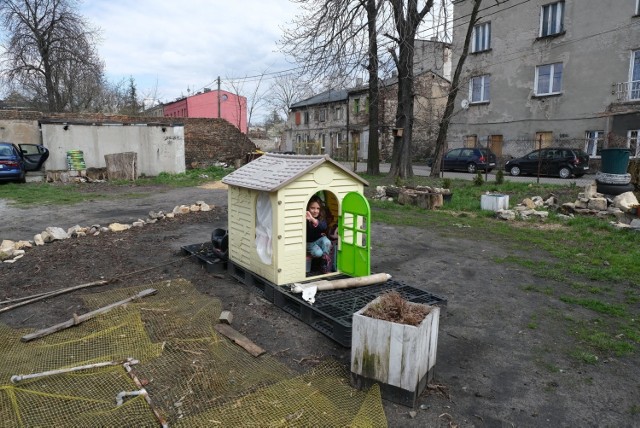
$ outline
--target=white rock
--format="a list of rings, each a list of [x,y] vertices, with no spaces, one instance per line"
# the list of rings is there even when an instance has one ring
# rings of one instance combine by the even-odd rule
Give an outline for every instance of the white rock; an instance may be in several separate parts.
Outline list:
[[[213,208],[209,205],[205,203],[204,203],[200,205],[200,211],[205,212],[211,211],[212,209]]]
[[[176,214],[180,212],[180,206],[175,206],[173,210],[172,211],[173,214]]]
[[[18,249],[25,249],[25,248],[29,249],[33,246],[31,242],[21,240],[23,241],[19,241],[15,244],[15,248]]]
[[[145,222],[140,220],[141,221],[136,221],[132,223],[132,226],[135,227],[140,227],[140,228],[144,226],[145,224]]]
[[[168,213],[166,214],[166,218],[174,218],[175,216],[176,215],[172,212],[173,213]]]
[[[548,218],[549,214],[547,211],[535,211],[530,215],[537,217],[542,218],[540,219]]]
[[[194,204],[189,207],[190,212],[199,212],[200,210],[200,206],[195,204]]]
[[[144,223],[149,224],[153,224],[157,222],[159,220],[155,218],[151,218],[144,221],[146,222]]]
[[[630,211],[631,207],[635,206],[639,204],[638,200],[633,192],[626,192],[616,196],[613,200],[613,205],[619,208],[624,211]]]
[[[40,246],[45,245],[45,242],[41,234],[38,234],[34,235],[34,242],[36,246]]]
[[[4,263],[9,263],[11,264],[16,262],[16,260],[14,259],[6,259],[8,260],[3,260]]]
[[[113,223],[108,226],[108,230],[112,231],[113,232],[118,232],[130,229],[132,225],[126,224],[117,223]]]
[[[192,211],[191,210],[190,206],[186,205],[181,205],[179,208],[177,215],[178,214],[187,214]]]
[[[601,211],[606,211],[607,207],[607,200],[604,198],[591,198],[587,204],[587,208],[592,210]]]
[[[100,230],[101,232],[105,232],[105,233],[110,231],[111,230],[107,227],[101,227]]]
[[[83,228],[79,225],[74,225],[76,226],[71,227],[67,230],[67,234],[70,236],[73,236],[76,232],[81,231],[82,231]]]
[[[15,248],[16,244],[14,241],[10,240],[3,240],[0,244],[0,251],[3,251],[12,250]]]
[[[544,201],[543,201],[542,197],[538,196],[535,196],[531,198],[531,199],[537,208],[544,205]]]
[[[69,234],[63,229],[59,227],[48,227],[44,230],[47,234],[47,235],[46,239],[43,235],[45,242],[52,242],[58,240],[64,240],[69,238]]]
[[[632,220],[629,226],[634,229],[640,229],[640,219],[636,219],[638,218]]]
[[[496,212],[496,216],[498,219],[507,220],[515,220],[516,216],[515,212],[512,210],[499,210],[497,211]]]
[[[203,201],[196,201],[195,204],[199,206],[203,205],[206,203]]]

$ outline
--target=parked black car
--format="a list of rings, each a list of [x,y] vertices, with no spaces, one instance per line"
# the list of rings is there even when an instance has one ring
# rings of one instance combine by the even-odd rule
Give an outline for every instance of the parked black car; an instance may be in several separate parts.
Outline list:
[[[589,171],[589,156],[583,150],[567,148],[542,148],[544,149],[535,150],[522,157],[510,160],[505,163],[505,171],[509,173],[513,176],[523,175],[525,174],[556,175],[562,178],[568,178],[572,176],[580,177]]]
[[[443,155],[442,168],[443,171],[452,170],[462,170],[473,174],[480,170],[487,170],[489,173],[496,165],[496,155],[488,149],[478,148],[460,148],[450,150]]]
[[[9,142],[0,142],[0,181],[7,181],[26,182],[26,171],[36,171],[40,169],[49,156],[49,151],[41,145],[25,144],[16,145]]]

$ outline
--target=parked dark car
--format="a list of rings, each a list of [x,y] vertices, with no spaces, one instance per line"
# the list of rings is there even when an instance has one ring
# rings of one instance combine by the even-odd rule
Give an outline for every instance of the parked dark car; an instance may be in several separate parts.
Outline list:
[[[496,165],[496,155],[488,149],[478,148],[459,148],[450,150],[443,155],[442,168],[443,171],[448,171],[459,170],[466,171],[473,174],[480,170],[487,170],[489,173]]]
[[[26,171],[36,171],[40,169],[49,156],[49,151],[44,146],[31,144],[22,144],[18,145],[8,142],[0,142],[0,181],[7,181],[26,182]]]
[[[558,176],[562,178],[568,178],[572,176],[580,177],[589,171],[589,156],[583,150],[567,148],[542,148],[544,149],[535,150],[522,157],[510,160],[505,163],[505,170],[513,176],[528,174]]]

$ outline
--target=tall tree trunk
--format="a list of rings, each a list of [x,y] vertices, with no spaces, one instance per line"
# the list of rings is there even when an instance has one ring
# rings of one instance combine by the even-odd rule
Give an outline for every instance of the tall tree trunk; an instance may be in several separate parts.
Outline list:
[[[380,175],[380,170],[379,165],[380,161],[379,148],[379,95],[378,66],[377,27],[377,11],[376,0],[366,0],[366,6],[368,22],[368,29],[369,47],[368,52],[369,62],[368,66],[369,78],[369,133],[368,146],[367,169],[367,174],[374,175]]]
[[[397,131],[394,141],[390,175],[397,178],[409,178],[413,176],[411,157],[412,152],[411,147],[412,143],[414,103],[413,76],[414,47],[417,29],[427,13],[432,9],[434,0],[427,0],[421,9],[418,10],[418,0],[389,0],[392,6],[397,35],[398,55],[394,58],[398,72],[398,104],[396,116],[396,125]]]
[[[477,21],[477,16],[482,0],[475,0],[471,14],[465,38],[463,49],[455,70],[451,85],[451,89],[448,95],[445,110],[442,119],[440,123],[430,175],[432,177],[439,177],[441,170],[441,164],[449,126],[453,113],[455,107],[454,103],[459,91],[461,73],[468,54],[469,47],[474,25]]]

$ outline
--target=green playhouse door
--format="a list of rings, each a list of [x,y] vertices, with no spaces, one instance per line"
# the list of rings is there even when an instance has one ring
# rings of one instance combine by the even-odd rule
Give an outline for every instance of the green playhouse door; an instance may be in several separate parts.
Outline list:
[[[355,192],[350,192],[342,199],[342,212],[339,219],[339,230],[338,265],[340,272],[355,277],[370,275],[370,207],[365,197],[359,193]]]

